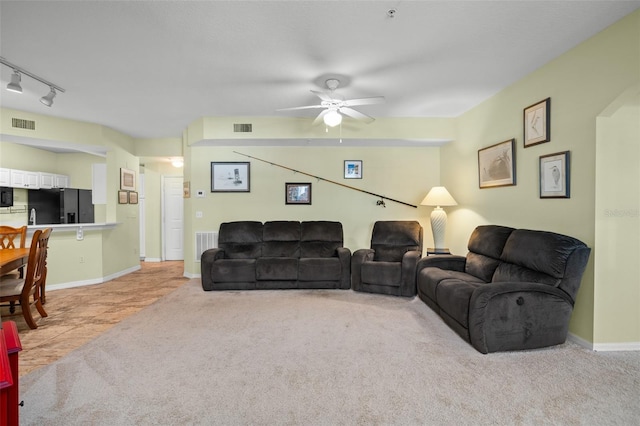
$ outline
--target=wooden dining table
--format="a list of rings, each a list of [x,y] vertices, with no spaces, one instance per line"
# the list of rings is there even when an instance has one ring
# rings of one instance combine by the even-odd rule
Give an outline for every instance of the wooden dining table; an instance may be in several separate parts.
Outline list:
[[[27,264],[28,260],[29,252],[29,248],[15,248],[13,249],[0,249],[0,276],[10,272],[23,266]]]

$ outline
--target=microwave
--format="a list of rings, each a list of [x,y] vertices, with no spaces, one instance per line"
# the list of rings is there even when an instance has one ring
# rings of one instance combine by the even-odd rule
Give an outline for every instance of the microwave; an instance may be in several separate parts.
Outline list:
[[[0,187],[0,207],[12,207],[13,205],[13,188],[9,187]]]

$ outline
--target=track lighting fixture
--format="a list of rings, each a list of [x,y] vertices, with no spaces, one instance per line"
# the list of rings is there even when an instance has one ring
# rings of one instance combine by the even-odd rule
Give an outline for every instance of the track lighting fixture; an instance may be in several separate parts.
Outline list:
[[[11,63],[2,57],[0,57],[0,63],[14,70],[11,77],[11,81],[7,86],[7,90],[22,94],[21,80],[21,76],[25,75],[49,87],[50,90],[48,94],[39,99],[41,103],[49,107],[53,104],[53,100],[57,93],[58,92],[65,92],[65,90],[59,86],[52,83],[26,70]]]
[[[14,70],[14,72],[11,77],[11,81],[7,86],[7,90],[18,93],[22,93],[22,88],[20,84],[21,80],[21,77],[19,72]]]
[[[53,99],[56,95],[56,91],[52,86],[49,93],[41,98],[40,102],[49,107],[53,104]]]

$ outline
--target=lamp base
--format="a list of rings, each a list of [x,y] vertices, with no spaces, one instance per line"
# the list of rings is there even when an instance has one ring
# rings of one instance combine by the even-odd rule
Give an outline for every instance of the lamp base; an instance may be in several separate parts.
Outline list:
[[[442,208],[438,206],[431,212],[430,219],[431,225],[434,241],[435,250],[441,250],[445,248],[444,239],[445,241],[445,233],[447,221],[447,214]]]

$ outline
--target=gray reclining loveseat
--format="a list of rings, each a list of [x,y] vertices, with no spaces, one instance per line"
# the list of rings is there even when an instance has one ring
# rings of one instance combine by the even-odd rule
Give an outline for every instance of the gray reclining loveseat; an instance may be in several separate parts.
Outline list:
[[[569,323],[575,300],[591,250],[583,242],[571,237],[549,232],[518,229],[491,225],[477,227],[470,237],[467,256],[442,255],[422,258],[417,264],[417,290],[419,298],[439,314],[450,327],[482,353],[539,348],[565,342]]]
[[[343,229],[341,223],[328,221],[271,221],[263,223],[254,221],[240,221],[221,223],[218,237],[219,247],[205,251],[201,257],[201,281],[204,290],[294,289],[350,289],[351,251],[343,246]]]

